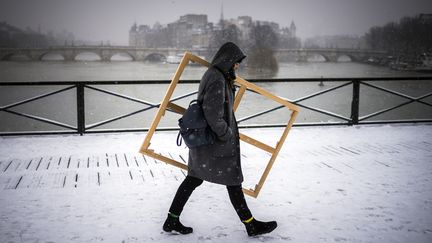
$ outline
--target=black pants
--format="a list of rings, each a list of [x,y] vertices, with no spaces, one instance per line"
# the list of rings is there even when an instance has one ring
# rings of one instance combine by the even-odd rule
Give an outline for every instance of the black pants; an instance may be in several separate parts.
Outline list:
[[[178,189],[175,196],[170,208],[169,212],[176,215],[180,215],[187,201],[194,190],[203,183],[203,180],[195,177],[187,176],[181,184]],[[246,203],[242,189],[241,185],[237,185],[235,186],[227,186],[227,188],[230,200],[236,211],[239,217],[243,221],[249,219],[253,216],[252,215]]]

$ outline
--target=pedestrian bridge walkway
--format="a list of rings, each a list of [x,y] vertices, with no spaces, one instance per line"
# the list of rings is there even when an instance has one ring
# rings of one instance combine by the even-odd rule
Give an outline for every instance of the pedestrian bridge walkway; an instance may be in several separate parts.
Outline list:
[[[34,136],[0,137],[0,242],[148,242],[252,242],[256,241],[289,242],[432,242],[432,128],[431,124],[413,125],[399,125],[293,128],[290,133],[257,199],[247,198],[250,207],[256,218],[264,220],[278,220],[279,227],[270,234],[252,239],[248,238],[229,203],[228,196],[223,186],[205,183],[193,194],[182,215],[182,222],[195,228],[194,233],[187,236],[178,236],[162,233],[161,226],[175,191],[185,175],[185,171],[143,155],[137,152],[146,133]],[[252,188],[258,181],[269,155],[246,144],[242,144],[242,164],[245,177],[244,187]],[[187,161],[187,149],[175,146],[176,132],[157,132],[151,144],[165,155],[180,161]],[[244,129],[243,133],[271,144],[283,130],[278,128]]]

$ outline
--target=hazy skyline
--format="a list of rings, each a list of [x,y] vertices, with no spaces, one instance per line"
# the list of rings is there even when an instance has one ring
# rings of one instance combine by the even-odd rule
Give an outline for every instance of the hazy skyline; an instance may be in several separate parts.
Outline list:
[[[196,0],[125,0],[121,1],[117,0],[0,0],[0,21],[5,21],[12,25],[25,29],[27,26],[35,30],[40,26],[43,34],[50,30],[57,32],[64,30],[74,33],[76,39],[95,41],[110,41],[114,44],[128,44],[128,32],[133,23],[152,25],[157,21],[163,25],[176,21],[181,15],[190,14],[207,14],[209,22],[217,23],[220,18],[222,4],[224,17],[228,19],[246,15],[250,16],[255,20],[264,20],[279,23],[281,27],[289,26],[292,20],[297,24],[297,36],[304,38],[320,35],[362,35],[372,26],[383,25],[391,21],[397,21],[404,16],[411,16],[422,13],[432,13],[432,0],[378,0],[251,0],[240,0],[232,1],[220,0],[216,1]]]

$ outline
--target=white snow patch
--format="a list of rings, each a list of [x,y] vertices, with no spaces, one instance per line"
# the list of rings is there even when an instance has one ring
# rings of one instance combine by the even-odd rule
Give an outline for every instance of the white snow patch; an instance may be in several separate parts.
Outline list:
[[[329,127],[293,128],[258,198],[246,198],[253,215],[260,220],[276,220],[279,226],[274,232],[260,237],[249,238],[230,203],[225,187],[206,182],[193,193],[181,217],[183,224],[194,227],[194,233],[186,236],[163,233],[161,228],[172,199],[181,181],[172,178],[183,174],[173,171],[174,167],[160,163],[151,165],[156,177],[147,176],[145,182],[135,184],[116,176],[109,184],[59,188],[37,187],[10,189],[3,188],[10,178],[22,175],[49,176],[49,172],[37,171],[31,172],[17,168],[13,171],[4,171],[10,160],[25,160],[40,157],[70,156],[81,157],[118,153],[137,156],[146,133],[101,134],[48,136],[0,137],[0,242],[264,242],[432,242],[432,125],[385,125],[379,126]],[[246,182],[252,185],[257,182],[266,154],[242,143],[243,163]],[[152,141],[152,147],[161,151],[185,154],[188,150],[175,146],[177,132],[158,132]],[[274,146],[283,129],[273,128],[269,129],[249,129],[241,131]],[[58,171],[66,173],[92,173],[98,171],[116,173],[125,169],[115,167],[110,169],[86,168]]]

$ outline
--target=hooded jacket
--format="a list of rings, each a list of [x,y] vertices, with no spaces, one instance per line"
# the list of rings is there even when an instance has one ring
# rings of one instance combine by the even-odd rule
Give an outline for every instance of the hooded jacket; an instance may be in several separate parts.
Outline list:
[[[226,185],[240,185],[243,181],[240,159],[240,151],[239,134],[237,124],[233,110],[234,96],[235,91],[232,84],[235,78],[235,73],[233,69],[234,64],[240,62],[246,57],[236,44],[229,42],[222,46],[215,55],[208,70],[205,72],[200,82],[198,94],[198,100],[202,105],[205,117],[210,127],[215,134],[217,138],[214,144],[203,146],[189,150],[188,167],[188,175],[193,176],[211,182]]]

